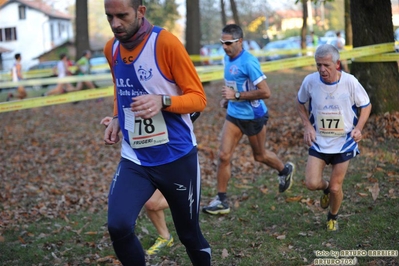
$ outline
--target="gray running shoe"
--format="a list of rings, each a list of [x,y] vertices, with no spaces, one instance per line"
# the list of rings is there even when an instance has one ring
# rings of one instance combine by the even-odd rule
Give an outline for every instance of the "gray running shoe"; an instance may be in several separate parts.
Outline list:
[[[208,206],[202,208],[203,212],[214,215],[221,214],[228,214],[230,211],[229,204],[228,206],[227,200],[223,201],[224,202],[220,201],[220,200],[218,196],[216,196],[215,199],[212,200]]]

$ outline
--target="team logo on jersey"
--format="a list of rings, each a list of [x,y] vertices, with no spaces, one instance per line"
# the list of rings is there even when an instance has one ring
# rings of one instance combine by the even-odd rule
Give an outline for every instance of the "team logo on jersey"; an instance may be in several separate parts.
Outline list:
[[[330,94],[332,93],[327,93],[325,99],[326,100],[331,99],[335,99],[334,95]]]
[[[340,110],[339,105],[325,105],[323,108],[323,110],[339,110],[339,108]]]
[[[253,100],[251,101],[250,102],[251,106],[255,108],[259,107],[260,105],[260,100]]]
[[[133,82],[134,81],[129,78],[115,78],[116,86],[119,88],[132,88],[134,87]]]
[[[229,72],[233,75],[234,75],[238,74],[239,70],[238,72],[238,67],[236,65],[232,65],[231,67],[230,65]]]
[[[144,67],[140,65],[138,71],[137,69],[138,76],[140,81],[146,81],[150,80],[153,76],[152,72],[152,68],[150,68],[147,70],[143,68]]]

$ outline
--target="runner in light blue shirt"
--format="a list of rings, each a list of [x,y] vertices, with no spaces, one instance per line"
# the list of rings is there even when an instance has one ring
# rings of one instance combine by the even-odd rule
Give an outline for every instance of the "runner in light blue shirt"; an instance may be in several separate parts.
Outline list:
[[[284,164],[280,158],[272,151],[265,149],[266,133],[266,125],[268,118],[268,110],[264,101],[272,95],[266,81],[266,76],[262,73],[260,65],[257,59],[251,54],[243,49],[243,33],[241,28],[233,23],[223,28],[220,41],[226,53],[224,74],[225,78],[225,86],[222,87],[221,94],[222,98],[221,103],[221,107],[227,107],[227,113],[225,122],[222,131],[221,143],[219,151],[219,155],[217,175],[217,183],[218,194],[203,211],[209,214],[228,214],[230,210],[226,195],[228,182],[231,176],[231,159],[234,151],[243,135],[247,135],[253,152],[254,159],[278,171],[279,191],[283,192],[290,188],[292,184],[295,167],[293,163],[289,162]]]

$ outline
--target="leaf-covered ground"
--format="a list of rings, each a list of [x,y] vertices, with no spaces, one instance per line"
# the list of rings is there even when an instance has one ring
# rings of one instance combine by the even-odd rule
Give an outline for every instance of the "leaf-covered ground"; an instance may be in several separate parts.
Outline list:
[[[1,121],[0,132],[0,242],[6,230],[20,230],[25,224],[31,224],[46,218],[61,218],[67,220],[69,215],[83,211],[94,214],[106,208],[108,187],[120,156],[119,146],[105,146],[102,137],[104,127],[99,124],[102,117],[112,114],[112,98],[106,98],[101,101],[96,100],[24,110],[0,114]],[[295,109],[296,93],[304,76],[314,69],[308,68],[268,73],[268,83],[272,91],[272,97],[266,101],[270,111],[270,119],[267,125],[268,130],[266,148],[270,149],[286,160],[298,161],[306,159],[307,150],[302,143],[302,125]],[[194,125],[197,138],[201,165],[203,187],[207,188],[216,187],[215,175],[220,133],[226,111],[219,107],[221,81],[209,83],[204,85],[208,99],[208,106]],[[399,139],[399,113],[371,116],[364,133],[367,142],[382,142],[386,139]],[[247,140],[243,138],[234,154],[232,173],[238,178],[253,180],[268,168],[254,162]],[[373,160],[378,159],[378,154],[374,154],[372,148],[365,148],[362,152]],[[214,195],[204,194],[205,203]],[[392,176],[399,174],[393,170]]]

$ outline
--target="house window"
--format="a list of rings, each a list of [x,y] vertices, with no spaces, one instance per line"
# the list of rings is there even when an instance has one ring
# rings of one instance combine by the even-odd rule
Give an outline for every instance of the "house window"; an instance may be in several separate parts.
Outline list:
[[[65,28],[64,23],[63,25],[60,21],[58,24],[58,37],[61,37],[63,32],[65,31]]]
[[[0,28],[0,42],[3,42],[3,30],[4,29]]]
[[[14,27],[10,28],[5,28],[1,29],[1,41],[12,41],[17,40],[17,37],[16,28]]]
[[[55,37],[54,39],[54,27],[52,23],[50,26],[51,41],[54,41]]]
[[[19,5],[18,9],[19,15],[19,19],[21,20],[25,20],[26,18],[26,6],[22,5]]]

